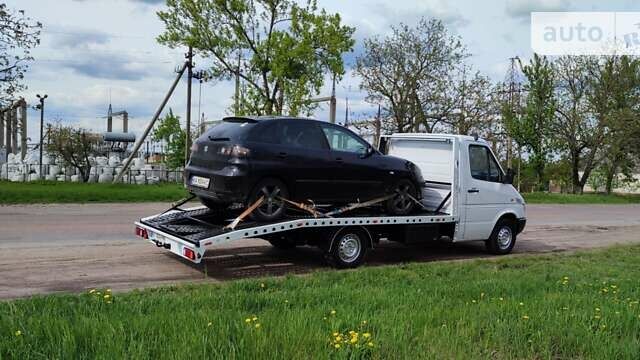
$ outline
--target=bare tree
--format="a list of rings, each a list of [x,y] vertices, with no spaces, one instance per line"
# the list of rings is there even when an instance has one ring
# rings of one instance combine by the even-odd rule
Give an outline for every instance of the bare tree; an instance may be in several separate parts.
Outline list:
[[[440,20],[432,19],[428,20],[423,18],[414,29],[402,23],[397,27],[392,27],[392,34],[383,40],[377,37],[365,40],[365,53],[357,58],[356,73],[362,78],[361,89],[367,90],[367,101],[382,105],[384,114],[389,115],[383,125],[395,132],[419,131],[423,130],[431,132],[446,119],[448,119],[456,106],[456,99],[447,91],[450,74],[468,54],[458,38],[450,35]]]

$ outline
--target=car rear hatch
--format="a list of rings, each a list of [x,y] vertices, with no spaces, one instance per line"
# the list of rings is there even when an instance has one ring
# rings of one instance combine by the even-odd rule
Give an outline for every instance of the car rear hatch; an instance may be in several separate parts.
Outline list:
[[[255,120],[240,118],[227,118],[220,123],[207,131],[195,141],[192,147],[190,165],[193,167],[198,167],[210,170],[219,170],[229,165],[230,151],[237,144],[245,139],[248,133],[255,123]]]

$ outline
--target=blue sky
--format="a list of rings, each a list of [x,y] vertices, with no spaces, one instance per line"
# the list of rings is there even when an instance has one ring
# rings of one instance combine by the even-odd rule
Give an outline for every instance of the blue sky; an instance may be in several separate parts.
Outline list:
[[[33,51],[34,61],[26,78],[29,89],[22,94],[31,104],[36,102],[36,94],[48,93],[45,120],[59,120],[97,131],[105,131],[106,125],[105,116],[110,96],[115,110],[126,109],[130,114],[130,130],[139,132],[150,119],[174,77],[174,69],[185,59],[182,49],[169,49],[156,43],[155,38],[164,29],[155,12],[164,7],[164,0],[8,0],[7,5],[14,9],[24,9],[28,15],[44,24],[41,46]],[[510,57],[517,55],[524,59],[530,58],[529,17],[530,11],[640,11],[640,4],[630,0],[497,0],[493,1],[397,0],[318,0],[318,5],[332,12],[340,13],[345,24],[356,27],[355,53],[347,56],[349,66],[361,49],[362,39],[373,36],[383,36],[389,32],[390,26],[402,22],[412,25],[422,16],[439,18],[445,22],[452,33],[460,35],[473,56],[467,61],[496,82],[504,78]],[[227,114],[233,91],[233,84],[225,82],[203,83],[201,110],[208,119],[217,119]],[[376,107],[363,101],[365,94],[358,89],[359,80],[349,71],[338,86],[338,121],[344,118],[344,97],[349,97],[352,116],[373,112]],[[177,89],[169,104],[177,114],[184,115],[186,106],[186,86],[184,82]],[[29,137],[38,138],[38,114],[31,110],[29,116]],[[194,83],[193,114],[198,114],[199,85]],[[317,119],[328,119],[328,106],[321,106],[314,115]],[[196,67],[206,67],[207,59],[196,59]],[[120,124],[116,122],[113,129],[118,131]]]

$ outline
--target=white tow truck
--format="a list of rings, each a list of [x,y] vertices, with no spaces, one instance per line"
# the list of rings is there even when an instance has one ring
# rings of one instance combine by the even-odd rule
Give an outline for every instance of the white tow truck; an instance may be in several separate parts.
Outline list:
[[[242,209],[234,213],[215,213],[204,206],[181,210],[178,204],[164,213],[143,218],[136,222],[136,235],[195,263],[200,263],[209,247],[248,238],[262,238],[279,248],[289,248],[301,245],[317,246],[324,250],[329,261],[336,267],[356,267],[364,261],[366,253],[382,240],[412,243],[445,239],[453,242],[484,241],[488,252],[495,254],[509,254],[515,244],[517,235],[524,229],[526,222],[525,203],[522,197],[512,185],[513,177],[511,171],[503,171],[487,143],[472,136],[440,134],[416,134],[404,133],[381,137],[379,148],[381,152],[410,160],[421,169],[425,181],[419,210],[408,216],[389,216],[384,214],[384,210],[371,207],[354,209],[332,217],[313,217],[308,214],[297,216],[291,215],[272,223],[259,223],[251,221],[236,221]],[[236,226],[228,226],[235,221]]]

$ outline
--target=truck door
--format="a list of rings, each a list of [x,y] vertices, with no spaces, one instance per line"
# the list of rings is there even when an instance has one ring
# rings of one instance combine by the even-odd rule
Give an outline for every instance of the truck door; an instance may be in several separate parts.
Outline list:
[[[464,240],[480,240],[489,238],[494,226],[494,222],[498,214],[509,202],[510,190],[504,188],[512,185],[502,183],[504,175],[490,149],[485,144],[468,144],[465,161],[466,165],[460,172],[461,184],[460,190],[463,199],[464,223]]]

